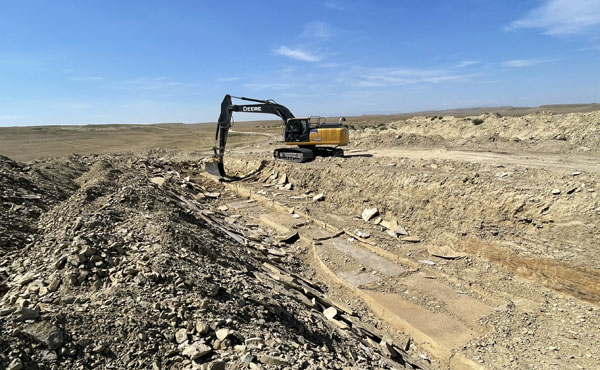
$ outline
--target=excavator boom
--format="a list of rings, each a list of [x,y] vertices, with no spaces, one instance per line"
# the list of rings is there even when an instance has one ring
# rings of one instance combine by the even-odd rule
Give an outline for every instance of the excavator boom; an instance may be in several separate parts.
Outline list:
[[[206,165],[207,172],[219,178],[225,178],[226,176],[223,165],[223,159],[229,130],[232,124],[231,120],[233,112],[260,113],[274,114],[280,117],[284,123],[289,119],[295,117],[286,107],[276,103],[271,100],[262,100],[243,97],[233,97],[242,100],[260,103],[261,104],[236,105],[232,104],[232,96],[228,94],[224,98],[221,104],[221,111],[218,122],[215,138],[215,144],[213,148],[214,153],[211,159]]]

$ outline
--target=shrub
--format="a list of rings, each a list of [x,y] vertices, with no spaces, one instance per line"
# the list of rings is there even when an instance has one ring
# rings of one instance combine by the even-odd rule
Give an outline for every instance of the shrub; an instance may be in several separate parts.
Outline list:
[[[485,122],[484,121],[483,119],[473,119],[472,122],[475,126],[476,124],[476,126],[481,124]]]

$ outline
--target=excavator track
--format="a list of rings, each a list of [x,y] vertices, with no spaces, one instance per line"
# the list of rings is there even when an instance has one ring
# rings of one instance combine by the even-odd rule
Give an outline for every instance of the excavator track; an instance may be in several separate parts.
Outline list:
[[[273,154],[275,159],[301,163],[302,162],[307,162],[313,160],[315,156],[314,150],[307,148],[278,148],[280,149],[275,149]]]
[[[315,147],[314,150],[315,156],[330,157],[343,157],[344,153],[343,149],[335,147]]]

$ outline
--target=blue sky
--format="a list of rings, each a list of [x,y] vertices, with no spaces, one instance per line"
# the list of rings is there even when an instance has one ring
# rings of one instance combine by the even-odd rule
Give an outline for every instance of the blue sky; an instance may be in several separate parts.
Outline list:
[[[407,0],[355,1],[351,0],[257,1],[41,1],[19,0],[0,3],[0,125],[185,122],[216,121],[221,99],[227,93],[258,98],[271,98],[289,107],[296,116],[414,112],[420,110],[502,105],[533,106],[542,104],[600,102],[600,0]],[[272,118],[260,115],[239,115],[236,120]]]

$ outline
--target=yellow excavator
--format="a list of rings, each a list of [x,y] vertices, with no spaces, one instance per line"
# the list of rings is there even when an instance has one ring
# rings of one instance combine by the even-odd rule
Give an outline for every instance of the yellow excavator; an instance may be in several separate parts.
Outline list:
[[[213,156],[206,164],[206,171],[211,174],[221,179],[226,177],[223,162],[223,158],[229,130],[232,125],[232,112],[261,113],[278,115],[284,123],[284,144],[298,147],[292,147],[275,149],[273,154],[275,159],[297,162],[307,162],[312,160],[317,156],[343,156],[344,152],[339,146],[347,145],[349,141],[348,129],[342,125],[346,118],[341,117],[337,123],[326,123],[323,117],[316,116],[301,118],[297,118],[284,106],[279,104],[272,100],[263,100],[225,95],[221,105],[221,111],[217,126]],[[232,104],[232,98],[258,103],[237,105]]]

